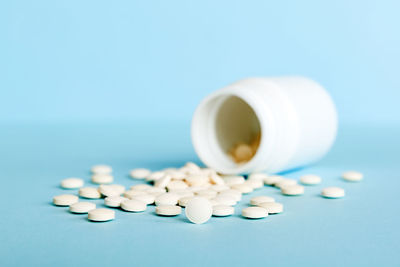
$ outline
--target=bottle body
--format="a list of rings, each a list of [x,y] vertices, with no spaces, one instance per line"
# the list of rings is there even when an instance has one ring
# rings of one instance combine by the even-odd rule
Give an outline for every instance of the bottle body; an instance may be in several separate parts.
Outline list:
[[[196,152],[204,164],[222,173],[230,174],[263,171],[275,173],[311,164],[325,155],[331,147],[335,139],[337,130],[337,115],[335,106],[331,98],[324,88],[312,80],[302,77],[277,77],[275,78],[250,78],[236,82],[211,94],[202,101],[196,110],[192,122],[192,141]],[[239,144],[249,144],[256,138],[260,138],[252,156],[248,161],[239,163],[232,159],[231,150]]]

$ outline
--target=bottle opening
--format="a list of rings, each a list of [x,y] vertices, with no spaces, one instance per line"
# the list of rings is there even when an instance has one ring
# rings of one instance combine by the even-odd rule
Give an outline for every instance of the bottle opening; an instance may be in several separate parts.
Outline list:
[[[240,165],[247,163],[255,156],[261,141],[261,129],[259,120],[256,114],[249,104],[242,99],[236,96],[228,96],[220,105],[215,118],[215,128],[217,140],[220,147],[233,162]]]

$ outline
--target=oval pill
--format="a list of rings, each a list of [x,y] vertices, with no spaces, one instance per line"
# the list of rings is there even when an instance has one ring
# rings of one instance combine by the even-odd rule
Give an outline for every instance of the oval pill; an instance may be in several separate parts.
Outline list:
[[[68,178],[61,181],[61,187],[65,189],[74,189],[82,187],[84,185],[84,181],[82,179],[78,178]]]
[[[94,203],[88,202],[76,202],[78,203],[71,204],[69,207],[69,211],[72,213],[78,213],[80,214],[87,213],[91,210],[96,209],[96,205]]]
[[[115,212],[112,210],[104,208],[98,208],[100,209],[95,209],[88,212],[88,219],[91,221],[101,222],[108,221],[115,219]]]

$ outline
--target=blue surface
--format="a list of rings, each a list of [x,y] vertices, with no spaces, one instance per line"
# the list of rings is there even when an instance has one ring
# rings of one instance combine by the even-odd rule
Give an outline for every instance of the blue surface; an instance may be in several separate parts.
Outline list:
[[[16,124],[4,124],[0,133],[0,155],[2,183],[2,204],[0,208],[0,266],[69,266],[74,265],[111,266],[265,266],[269,265],[300,266],[398,266],[400,262],[398,251],[400,243],[398,196],[400,181],[398,173],[399,129],[382,126],[378,128],[343,126],[336,145],[330,154],[317,165],[286,175],[295,178],[304,173],[320,174],[323,178],[323,184],[313,187],[307,187],[305,195],[300,197],[284,197],[274,188],[266,187],[244,198],[237,207],[235,216],[228,218],[213,218],[204,225],[195,225],[188,222],[183,214],[173,218],[156,217],[152,206],[143,214],[134,214],[116,210],[116,220],[106,223],[90,223],[84,215],[72,215],[65,208],[52,206],[52,196],[63,193],[76,193],[76,190],[63,190],[58,187],[60,180],[70,176],[77,176],[89,181],[89,167],[103,162],[112,165],[115,170],[116,182],[128,186],[137,183],[127,176],[129,170],[136,167],[148,167],[154,169],[182,165],[185,161],[197,159],[191,147],[187,124],[158,123],[93,124],[63,123],[22,125]],[[272,195],[285,205],[285,213],[260,220],[247,220],[239,217],[240,209],[248,203],[250,197],[263,194]],[[345,188],[347,195],[344,199],[330,200],[322,198],[318,195],[322,187],[332,185]],[[349,169],[361,170],[365,175],[365,181],[358,183],[343,182],[339,177],[341,172]],[[103,201],[94,201],[101,207]]]
[[[20,1],[0,1],[0,120],[81,120],[172,119],[189,121],[195,105],[207,94],[239,79],[254,76],[303,75],[317,80],[331,92],[338,106],[341,120],[349,123],[360,122],[400,122],[398,63],[400,59],[400,15],[400,0],[349,0],[326,1],[315,0],[293,1],[235,1],[231,0],[213,1],[140,1],[122,0],[115,3],[100,0]]]

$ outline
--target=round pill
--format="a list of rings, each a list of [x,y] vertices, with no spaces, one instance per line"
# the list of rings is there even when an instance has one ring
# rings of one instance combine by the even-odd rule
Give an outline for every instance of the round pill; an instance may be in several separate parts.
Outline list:
[[[150,189],[146,190],[146,193],[151,194],[155,196],[161,195],[162,194],[166,192],[166,189],[165,188],[155,187],[151,187],[153,188],[148,188]]]
[[[189,200],[193,198],[193,196],[186,197],[185,195],[185,197],[181,197],[178,202],[178,205],[182,207],[185,207],[189,201]]]
[[[69,206],[73,204],[78,202],[78,200],[79,200],[77,196],[68,194],[63,194],[65,195],[59,195],[54,197],[53,200],[53,204],[57,206]]]
[[[273,214],[282,213],[283,211],[283,204],[276,202],[262,202],[264,203],[260,203],[258,206],[263,208],[267,210],[268,214]]]
[[[218,205],[233,206],[237,204],[237,202],[234,196],[226,194],[227,195],[219,195],[212,199],[218,203]]]
[[[229,176],[223,176],[224,181],[226,185],[231,186],[238,184],[242,184],[246,181],[245,180],[243,176],[239,176],[231,175]]]
[[[265,173],[253,173],[248,176],[248,180],[260,180],[264,182],[265,179],[269,177],[269,175]]]
[[[143,179],[150,175],[151,173],[151,171],[147,169],[143,168],[138,168],[130,171],[130,174],[131,178],[136,179]]]
[[[165,175],[165,173],[161,171],[156,171],[158,172],[154,172],[147,176],[145,179],[150,182],[159,180],[160,179]]]
[[[210,180],[213,184],[218,185],[224,185],[225,183],[225,182],[218,174],[214,173],[213,173],[209,176],[210,178]]]
[[[121,208],[126,211],[133,212],[142,212],[146,210],[147,206],[144,202],[138,200],[132,199],[128,200],[126,200],[121,202]]]
[[[342,178],[347,181],[353,182],[357,182],[362,180],[363,178],[363,174],[359,172],[355,171],[347,171],[342,174]]]
[[[210,189],[215,191],[219,193],[220,192],[227,190],[231,189],[230,188],[230,187],[224,184],[223,185],[219,185],[215,184],[216,185],[212,185],[210,188]]]
[[[249,179],[251,180],[246,180],[244,184],[249,186],[254,189],[258,189],[263,187],[264,185],[264,184],[263,180],[253,179]]]
[[[96,209],[96,205],[94,203],[88,202],[76,202],[78,203],[71,204],[69,207],[69,211],[72,213],[87,213],[91,210]]]
[[[88,212],[88,219],[92,221],[100,222],[109,221],[115,219],[115,212],[112,210],[104,208],[98,208],[100,209],[95,209]]]
[[[157,206],[155,210],[157,215],[166,216],[176,216],[180,214],[181,214],[181,207],[174,205],[159,205],[161,206]]]
[[[61,187],[65,189],[74,189],[79,188],[83,186],[84,182],[82,179],[78,178],[68,178],[61,181]]]
[[[282,179],[273,185],[276,185],[274,186],[280,188],[286,186],[292,185],[296,185],[297,183],[297,181],[293,179],[284,178]]]
[[[307,174],[309,175],[304,175],[300,177],[300,183],[304,184],[305,185],[313,185],[320,184],[322,180],[320,176],[311,174]]]
[[[186,183],[180,180],[172,180],[174,181],[170,181],[167,186],[167,189],[168,191],[179,190],[185,189],[189,186]]]
[[[187,162],[184,167],[189,169],[193,172],[199,172],[201,170],[199,166],[192,162]]]
[[[170,175],[166,174],[164,174],[164,176],[156,181],[155,180],[154,186],[157,187],[164,188],[168,185],[171,180],[172,179]]]
[[[108,185],[103,184],[99,186],[99,192],[103,195],[107,197],[110,196],[118,196],[124,193],[125,192],[125,188],[124,186],[115,184],[109,185]]]
[[[94,174],[91,179],[91,182],[97,184],[108,184],[112,183],[114,179],[112,175],[106,174]]]
[[[142,195],[134,196],[132,199],[138,200],[143,202],[148,205],[153,204],[155,201],[155,196],[150,194],[144,194]]]
[[[196,224],[201,224],[206,222],[211,218],[213,209],[212,206],[211,202],[207,199],[202,197],[195,197],[191,199],[190,199],[186,205],[185,214],[189,221]]]
[[[112,168],[110,166],[106,165],[96,165],[91,168],[91,172],[95,174],[110,174],[112,172]]]
[[[152,189],[150,188],[154,188],[150,185],[146,184],[136,184],[138,185],[134,185],[130,187],[131,190],[146,191]]]
[[[131,199],[137,196],[142,195],[149,194],[145,191],[133,190],[127,190],[129,191],[125,191],[123,195],[125,197]]]
[[[273,186],[282,180],[286,178],[283,177],[278,175],[271,175],[273,176],[269,176],[264,179],[264,184],[268,185]]]
[[[215,197],[218,193],[216,191],[208,189],[204,189],[204,190],[197,191],[195,194],[200,197],[202,197],[210,199]]]
[[[98,188],[90,187],[83,187],[79,189],[79,196],[84,197],[82,198],[92,199],[96,199],[101,198],[101,194],[98,190]]]
[[[345,192],[344,189],[337,187],[327,187],[322,190],[321,195],[326,198],[341,198],[345,196]]]
[[[188,186],[201,186],[206,185],[209,179],[207,176],[199,174],[194,174],[196,175],[191,175],[186,178],[185,177],[185,181],[190,185]]]
[[[256,206],[257,206],[261,203],[266,202],[275,202],[275,199],[273,197],[265,196],[257,196],[250,199],[250,204]]]
[[[287,185],[289,186],[285,186],[281,187],[281,193],[288,196],[295,196],[304,194],[304,187],[300,185]]]
[[[237,202],[241,200],[242,196],[242,193],[239,191],[232,189],[228,190],[226,190],[219,193],[219,195],[229,195],[234,197]]]
[[[109,207],[115,207],[113,208],[120,207],[120,206],[123,201],[127,200],[129,199],[121,196],[109,196],[104,199],[104,204]]]
[[[172,179],[177,180],[182,180],[188,176],[183,172],[176,170],[172,170],[174,171],[167,171],[168,175],[170,175]]]
[[[155,205],[159,206],[160,205],[175,205],[177,204],[180,197],[178,194],[172,193],[165,193],[161,195],[160,195],[155,198]]]
[[[221,217],[229,216],[234,214],[234,207],[227,205],[216,205],[212,207],[214,208],[213,209],[212,216]]]
[[[250,186],[244,183],[245,184],[238,184],[231,186],[231,188],[240,192],[244,194],[247,194],[252,192],[253,190],[254,189]]]
[[[257,219],[264,218],[268,216],[268,213],[266,209],[261,207],[247,207],[242,210],[242,216],[246,218],[253,219]]]

